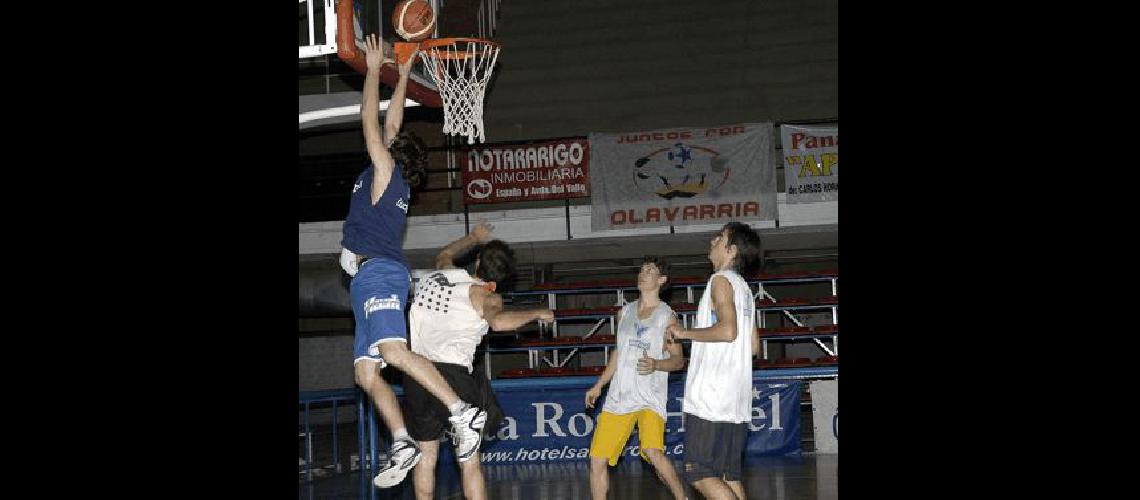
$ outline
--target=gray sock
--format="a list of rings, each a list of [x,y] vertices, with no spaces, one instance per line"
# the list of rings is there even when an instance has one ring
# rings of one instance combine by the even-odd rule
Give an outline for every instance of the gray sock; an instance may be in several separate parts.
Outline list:
[[[468,404],[464,401],[460,399],[454,403],[448,406],[448,408],[452,416],[456,416],[460,415],[462,411],[468,407]]]

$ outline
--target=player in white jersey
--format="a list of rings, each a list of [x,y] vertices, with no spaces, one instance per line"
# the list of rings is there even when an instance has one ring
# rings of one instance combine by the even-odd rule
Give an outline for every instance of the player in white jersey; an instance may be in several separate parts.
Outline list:
[[[684,469],[686,479],[708,499],[745,499],[741,478],[741,462],[751,414],[752,368],[755,305],[751,290],[737,270],[749,269],[759,258],[761,247],[759,237],[749,226],[738,222],[730,222],[711,240],[709,256],[715,270],[701,298],[692,330],[670,325],[667,334],[677,339],[692,339],[682,410],[685,414]]]
[[[663,258],[648,256],[644,260],[638,275],[639,299],[623,307],[619,314],[616,346],[603,373],[586,393],[586,406],[592,408],[603,387],[609,382],[610,387],[592,439],[590,450],[590,481],[593,500],[605,500],[608,488],[608,465],[615,466],[636,422],[639,432],[639,442],[642,457],[652,463],[659,477],[668,487],[677,500],[685,499],[684,487],[672,463],[663,453],[668,383],[668,372],[683,368],[685,361],[680,344],[667,342],[664,333],[667,326],[677,323],[676,315],[670,307],[659,299],[659,290],[668,281],[668,265]]]
[[[490,240],[492,228],[489,224],[477,224],[468,235],[447,245],[436,258],[436,271],[421,278],[409,311],[410,338],[412,351],[428,359],[463,400],[473,402],[489,414],[485,429],[493,433],[502,412],[485,375],[473,372],[473,359],[476,348],[490,327],[498,331],[514,330],[531,321],[553,321],[553,311],[546,309],[504,311],[502,298],[496,291],[497,285],[509,279],[514,266],[514,256],[507,244],[499,240]],[[423,453],[414,471],[414,488],[417,499],[430,500],[433,496],[439,443],[448,422],[449,410],[410,376],[404,386],[408,410],[408,431]],[[486,494],[479,453],[476,448],[470,455],[458,457],[464,494],[467,499],[486,499]],[[455,266],[455,260],[476,244],[483,244],[475,263],[475,277]]]

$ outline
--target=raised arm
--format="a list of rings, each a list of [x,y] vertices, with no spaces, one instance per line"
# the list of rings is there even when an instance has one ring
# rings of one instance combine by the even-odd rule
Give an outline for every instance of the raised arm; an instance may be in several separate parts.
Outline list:
[[[491,233],[494,227],[482,221],[474,227],[469,234],[452,242],[442,249],[438,255],[435,263],[436,269],[448,269],[456,267],[454,264],[455,259],[476,244],[485,243],[491,239]]]
[[[676,324],[668,326],[668,333],[672,334],[676,339],[689,339],[700,342],[731,342],[735,340],[737,332],[736,312],[733,297],[733,290],[727,279],[722,276],[715,276],[712,281],[712,295],[713,305],[718,322],[714,325],[706,328],[685,329]]]
[[[411,68],[417,59],[418,47],[404,64],[398,64],[399,78],[392,95],[385,119],[386,145],[390,145],[398,133],[402,125],[403,113],[404,109],[407,83]]]
[[[365,48],[367,69],[361,108],[361,115],[366,147],[375,169],[371,189],[371,202],[374,206],[381,198],[391,179],[394,161],[387,147],[388,142],[384,138],[379,125],[379,76],[384,57],[383,45],[374,33],[365,38]]]

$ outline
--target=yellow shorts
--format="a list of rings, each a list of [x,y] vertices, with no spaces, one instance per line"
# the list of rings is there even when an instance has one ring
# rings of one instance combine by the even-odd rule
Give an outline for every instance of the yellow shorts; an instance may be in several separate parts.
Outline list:
[[[604,411],[600,413],[590,447],[589,456],[594,457],[607,458],[610,467],[616,464],[636,422],[639,434],[640,454],[644,459],[648,459],[644,453],[644,449],[653,449],[664,450],[664,438],[665,420],[653,410],[643,409],[627,414],[616,414]]]

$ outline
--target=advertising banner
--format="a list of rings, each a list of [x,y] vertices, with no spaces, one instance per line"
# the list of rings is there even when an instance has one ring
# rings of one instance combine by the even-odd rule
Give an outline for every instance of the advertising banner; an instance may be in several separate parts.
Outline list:
[[[586,138],[571,138],[534,143],[506,145],[487,145],[461,150],[466,163],[462,170],[462,181],[465,204],[481,204],[522,201],[553,200],[590,196],[590,151]]]
[[[772,123],[753,123],[710,128],[683,128],[641,132],[589,135],[593,166],[591,231],[608,230],[771,220],[776,220],[776,188]]]

